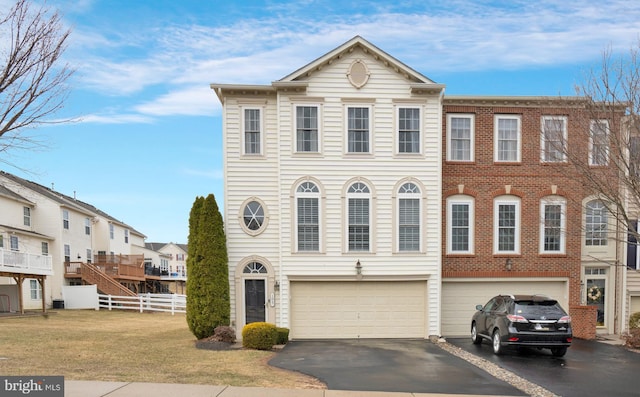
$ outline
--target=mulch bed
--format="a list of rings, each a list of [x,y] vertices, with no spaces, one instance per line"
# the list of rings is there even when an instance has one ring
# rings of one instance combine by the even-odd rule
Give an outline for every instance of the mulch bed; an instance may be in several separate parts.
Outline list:
[[[196,348],[206,350],[222,351],[227,350],[241,349],[242,345],[238,343],[232,343],[219,341],[209,338],[198,340],[195,344]]]

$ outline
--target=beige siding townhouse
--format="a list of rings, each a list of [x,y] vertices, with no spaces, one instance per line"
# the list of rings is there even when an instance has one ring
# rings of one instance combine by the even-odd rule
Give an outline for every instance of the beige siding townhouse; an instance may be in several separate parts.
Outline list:
[[[224,215],[228,247],[233,325],[239,334],[244,324],[265,320],[291,329],[290,338],[425,338],[440,334],[441,204],[441,127],[443,86],[427,78],[360,37],[356,37],[278,81],[263,85],[211,84],[223,106],[223,128],[225,195]]]

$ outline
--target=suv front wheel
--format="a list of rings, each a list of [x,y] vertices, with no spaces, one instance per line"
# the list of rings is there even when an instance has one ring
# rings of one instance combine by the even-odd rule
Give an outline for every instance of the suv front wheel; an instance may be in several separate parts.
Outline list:
[[[481,337],[478,335],[477,331],[477,327],[475,321],[472,325],[471,332],[471,339],[474,345],[475,344],[480,344],[482,341]]]
[[[493,331],[492,340],[492,345],[494,354],[498,355],[502,354],[503,350],[504,350],[501,341],[500,333],[498,329],[497,329]]]

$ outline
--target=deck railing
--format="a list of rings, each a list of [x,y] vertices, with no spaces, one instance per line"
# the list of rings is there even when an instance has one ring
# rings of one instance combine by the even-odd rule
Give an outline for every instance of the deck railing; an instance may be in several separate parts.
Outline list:
[[[0,271],[14,273],[18,273],[40,275],[53,275],[52,257],[49,255],[40,255],[2,249],[0,249]]]

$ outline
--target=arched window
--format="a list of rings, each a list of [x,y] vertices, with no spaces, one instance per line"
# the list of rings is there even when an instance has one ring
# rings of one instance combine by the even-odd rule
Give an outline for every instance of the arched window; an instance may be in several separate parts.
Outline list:
[[[320,209],[319,205],[320,199],[320,191],[315,183],[307,181],[300,184],[296,190],[296,207],[297,251],[311,251],[318,252],[320,245]]]
[[[369,186],[361,182],[356,182],[351,185],[347,191],[348,213],[348,251],[370,251],[370,202],[371,198]]]
[[[243,272],[245,274],[263,274],[267,273],[267,268],[266,270],[265,266],[258,262],[251,262],[244,267]]]
[[[421,231],[421,220],[420,189],[416,184],[409,182],[404,184],[399,188],[398,195],[398,251],[420,251]]]

